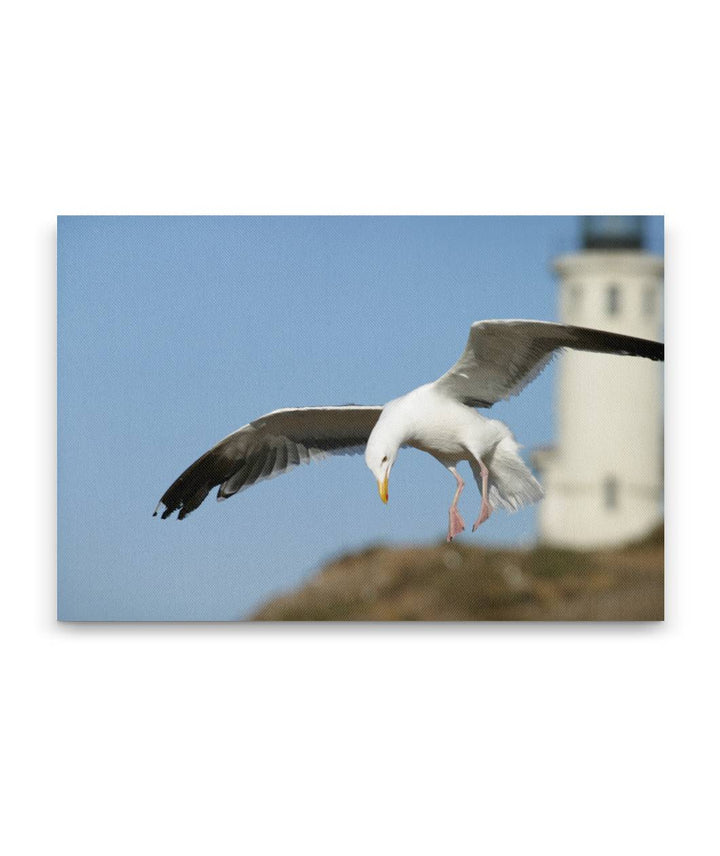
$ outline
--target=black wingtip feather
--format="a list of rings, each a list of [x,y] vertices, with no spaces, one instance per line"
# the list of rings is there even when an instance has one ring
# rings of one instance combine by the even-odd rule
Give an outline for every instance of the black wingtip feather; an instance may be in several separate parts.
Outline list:
[[[196,461],[182,473],[163,495],[158,506],[164,505],[165,509],[161,515],[162,519],[167,519],[173,512],[178,511],[177,519],[182,520],[202,503],[211,489],[225,480],[229,466],[227,461],[221,456],[214,454],[212,450]]]
[[[565,345],[582,350],[592,350],[600,353],[604,352],[630,356],[642,357],[657,361],[664,361],[664,343],[629,335],[580,327],[568,326],[567,330],[571,338]]]

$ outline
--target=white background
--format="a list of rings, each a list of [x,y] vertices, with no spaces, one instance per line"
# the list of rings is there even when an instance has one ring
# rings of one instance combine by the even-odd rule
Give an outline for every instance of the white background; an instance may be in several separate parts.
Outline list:
[[[304,853],[717,853],[717,626],[716,395],[718,168],[716,31],[705,3],[439,3],[96,3],[24,3],[5,10],[0,55],[3,91],[2,172],[3,398],[2,741],[2,850],[11,854]],[[655,625],[283,626],[58,626],[54,620],[55,409],[54,216],[60,213],[567,213],[664,213],[667,218],[667,622]],[[108,515],[122,499],[105,490]]]

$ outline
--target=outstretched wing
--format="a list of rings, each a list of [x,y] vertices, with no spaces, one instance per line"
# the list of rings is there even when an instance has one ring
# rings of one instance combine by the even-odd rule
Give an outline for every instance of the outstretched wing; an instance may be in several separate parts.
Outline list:
[[[653,341],[611,332],[548,322],[521,320],[478,321],[472,324],[465,350],[452,368],[435,382],[435,387],[452,397],[472,407],[489,407],[498,401],[515,395],[540,374],[557,350],[563,348],[642,357],[657,360],[664,360],[664,344]]]
[[[182,519],[201,504],[212,488],[219,485],[217,500],[223,500],[259,481],[279,475],[299,465],[331,455],[362,452],[383,407],[350,405],[339,407],[316,407],[278,410],[261,417],[231,434],[203,455],[179,476],[163,495],[155,510],[155,516],[161,504],[166,506],[161,518],[166,518],[178,509],[178,519]]]

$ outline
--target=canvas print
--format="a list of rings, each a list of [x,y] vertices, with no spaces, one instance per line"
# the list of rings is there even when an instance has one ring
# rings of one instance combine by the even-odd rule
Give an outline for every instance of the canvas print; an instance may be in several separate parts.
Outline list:
[[[331,621],[660,620],[663,616],[663,218],[654,216],[584,216],[569,217],[58,217],[58,618],[71,621]]]

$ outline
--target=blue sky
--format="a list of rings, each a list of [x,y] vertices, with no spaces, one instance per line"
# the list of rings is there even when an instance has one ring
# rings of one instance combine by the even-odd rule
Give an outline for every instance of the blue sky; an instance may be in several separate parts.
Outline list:
[[[511,317],[555,320],[557,286],[550,267],[552,257],[579,247],[578,217],[59,217],[58,230],[58,617],[81,620],[231,620],[242,618],[269,597],[298,584],[331,557],[372,544],[435,542],[444,537],[455,482],[435,460],[414,450],[403,450],[393,471],[388,507],[380,503],[375,483],[361,456],[332,458],[255,487],[221,504],[212,495],[182,523],[150,516],[160,496],[181,471],[220,438],[262,414],[281,407],[347,403],[380,404],[442,374],[460,355],[472,320]],[[493,407],[492,415],[507,422],[526,451],[552,441],[553,367],[517,398]],[[498,511],[477,533],[459,536],[474,543],[529,543],[535,535],[535,512],[531,509],[511,515]],[[648,249],[663,253],[662,217],[646,221]],[[470,480],[460,502],[465,519],[476,516],[479,499]]]

